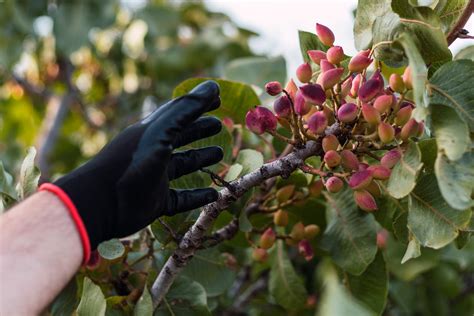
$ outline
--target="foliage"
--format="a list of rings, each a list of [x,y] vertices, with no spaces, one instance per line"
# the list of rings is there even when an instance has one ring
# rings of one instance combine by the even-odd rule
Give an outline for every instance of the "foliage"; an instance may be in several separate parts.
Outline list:
[[[305,315],[469,315],[474,309],[473,278],[474,269],[473,212],[474,163],[472,150],[474,95],[470,85],[474,71],[471,46],[453,58],[446,39],[469,4],[465,1],[359,0],[353,34],[360,53],[353,57],[338,53],[326,44],[333,32],[319,24],[317,35],[302,31],[298,32],[304,63],[294,75],[309,85],[295,85],[293,79],[283,88],[286,75],[284,59],[252,56],[246,41],[256,33],[237,27],[224,15],[207,11],[201,3],[153,1],[142,7],[127,7],[117,2],[100,3],[93,1],[61,3],[49,10],[43,1],[31,1],[27,10],[10,0],[0,15],[2,27],[0,43],[1,86],[0,131],[2,158],[0,165],[0,211],[33,193],[40,175],[34,165],[35,149],[24,151],[37,141],[38,161],[45,180],[69,170],[90,157],[121,128],[152,110],[157,102],[184,94],[206,78],[216,78],[221,88],[222,107],[211,114],[221,118],[226,128],[218,135],[189,147],[218,143],[226,153],[223,162],[211,170],[230,182],[288,154],[315,143],[316,151],[295,171],[263,182],[220,213],[192,260],[183,269],[154,312],[152,284],[184,235],[200,215],[199,210],[157,220],[150,227],[126,239],[105,241],[49,308],[51,314],[120,315],[300,314]],[[45,151],[44,142],[54,129],[46,117],[68,99],[68,111],[63,117],[54,148]],[[213,184],[208,175],[200,172],[171,183],[179,189]],[[287,113],[274,104],[274,114],[268,106],[274,96],[288,99]],[[370,168],[389,163],[388,176],[375,177]],[[375,104],[380,96],[394,97],[386,110]],[[50,34],[35,28],[40,23],[55,22]],[[318,51],[335,62],[322,62],[306,51]],[[392,138],[379,131],[383,123],[393,129]],[[372,80],[377,83],[374,93],[363,85]],[[308,86],[319,86],[323,94],[307,92]],[[232,36],[222,30],[230,27],[236,32]],[[355,103],[355,113],[350,111],[349,103]],[[336,131],[336,143],[328,138]],[[8,35],[13,39],[7,44],[3,39]],[[252,107],[264,104],[258,112]],[[14,74],[13,69],[26,69]]]

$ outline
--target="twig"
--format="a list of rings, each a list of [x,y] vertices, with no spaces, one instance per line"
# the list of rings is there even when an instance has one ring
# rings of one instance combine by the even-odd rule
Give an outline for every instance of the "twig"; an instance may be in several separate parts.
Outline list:
[[[220,197],[217,201],[202,208],[201,214],[197,220],[184,236],[178,247],[166,262],[155,281],[151,289],[153,300],[153,306],[156,308],[160,303],[169,289],[177,275],[187,264],[193,256],[196,250],[200,248],[204,236],[206,232],[211,226],[222,210],[226,209],[230,204],[245,193],[251,188],[261,184],[268,179],[273,178],[278,176],[287,177],[304,162],[305,159],[314,155],[320,155],[322,152],[321,142],[310,141],[300,149],[284,157],[263,165],[262,167],[230,183],[234,190],[233,194],[227,187],[219,192]],[[326,129],[326,134],[334,134],[338,137],[342,132],[340,126],[336,123]]]
[[[462,31],[465,25],[474,11],[474,0],[470,0],[464,11],[459,19],[456,23],[452,30],[449,33],[447,37],[448,46],[452,44],[463,32]]]

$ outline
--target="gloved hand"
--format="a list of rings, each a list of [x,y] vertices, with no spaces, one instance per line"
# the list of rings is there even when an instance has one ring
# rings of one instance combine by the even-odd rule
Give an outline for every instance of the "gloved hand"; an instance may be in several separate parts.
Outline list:
[[[125,237],[145,227],[162,215],[170,215],[194,209],[217,200],[218,194],[216,190],[209,188],[190,190],[175,190],[169,188],[169,181],[216,163],[223,158],[222,148],[215,146],[173,153],[174,149],[203,138],[217,134],[221,129],[220,121],[212,117],[199,117],[204,113],[220,107],[219,87],[214,81],[206,81],[195,88],[187,95],[170,101],[139,122],[126,128],[87,163],[53,183],[65,192],[74,205],[84,225],[90,241],[90,248],[95,249],[100,242],[117,237]],[[39,188],[54,192],[50,184]]]

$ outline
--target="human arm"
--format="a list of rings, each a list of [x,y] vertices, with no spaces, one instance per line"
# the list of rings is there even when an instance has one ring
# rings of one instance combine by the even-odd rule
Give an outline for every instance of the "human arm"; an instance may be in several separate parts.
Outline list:
[[[80,239],[73,221],[66,207],[58,197],[49,192],[38,192],[16,206],[0,217],[0,315],[37,315],[49,304],[76,272],[82,261],[83,253]]]
[[[113,238],[125,237],[147,226],[160,216],[174,214],[194,209],[217,200],[218,194],[214,188],[201,188],[190,190],[176,190],[169,187],[170,181],[216,163],[223,158],[222,148],[213,146],[176,152],[174,150],[200,139],[212,136],[221,130],[221,123],[214,117],[199,117],[204,113],[216,109],[220,104],[219,89],[216,83],[208,81],[195,88],[187,95],[173,100],[160,107],[146,118],[130,126],[123,131],[107,145],[91,160],[52,184],[43,185],[40,189],[54,195],[65,207],[80,240],[83,263],[87,261],[91,250],[95,249],[100,242]],[[10,262],[6,266],[15,267],[12,271],[0,270],[2,276],[6,273],[11,273],[10,281],[15,281],[15,274],[23,273],[22,269],[17,269],[14,262],[16,257],[8,255]],[[10,282],[7,287],[21,296],[21,288]],[[26,242],[35,243],[21,235],[14,237],[6,234],[7,244],[11,238],[18,238]],[[24,205],[20,204],[20,209],[37,208],[36,203]],[[27,211],[18,212],[12,209],[22,217],[30,217]],[[33,293],[48,290],[40,287],[32,288]],[[12,225],[21,226],[22,220],[17,218]],[[39,212],[50,212],[46,203]],[[21,260],[36,261],[36,257],[32,256]],[[72,274],[62,279],[63,287]],[[41,294],[51,298],[56,293]],[[55,242],[46,245],[55,248]],[[31,309],[41,310],[45,305]],[[60,229],[53,226],[47,229]],[[42,266],[45,270],[50,267]],[[77,270],[77,263],[73,270]],[[56,238],[61,238],[60,233]]]

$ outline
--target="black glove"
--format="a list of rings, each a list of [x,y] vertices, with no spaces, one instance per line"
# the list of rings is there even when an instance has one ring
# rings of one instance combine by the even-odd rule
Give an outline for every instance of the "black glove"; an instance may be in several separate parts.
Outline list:
[[[213,117],[199,117],[204,113],[220,107],[219,87],[214,81],[206,81],[195,88],[187,95],[173,100],[165,104],[141,121],[125,129],[87,163],[55,182],[69,197],[77,209],[87,231],[92,250],[101,242],[113,238],[125,237],[145,227],[162,215],[170,215],[194,209],[217,200],[218,192],[211,188],[188,190],[175,190],[169,188],[169,181],[219,162],[223,157],[222,148],[215,146],[194,150],[172,153],[174,149],[203,138],[217,134],[221,129],[221,122]]]

